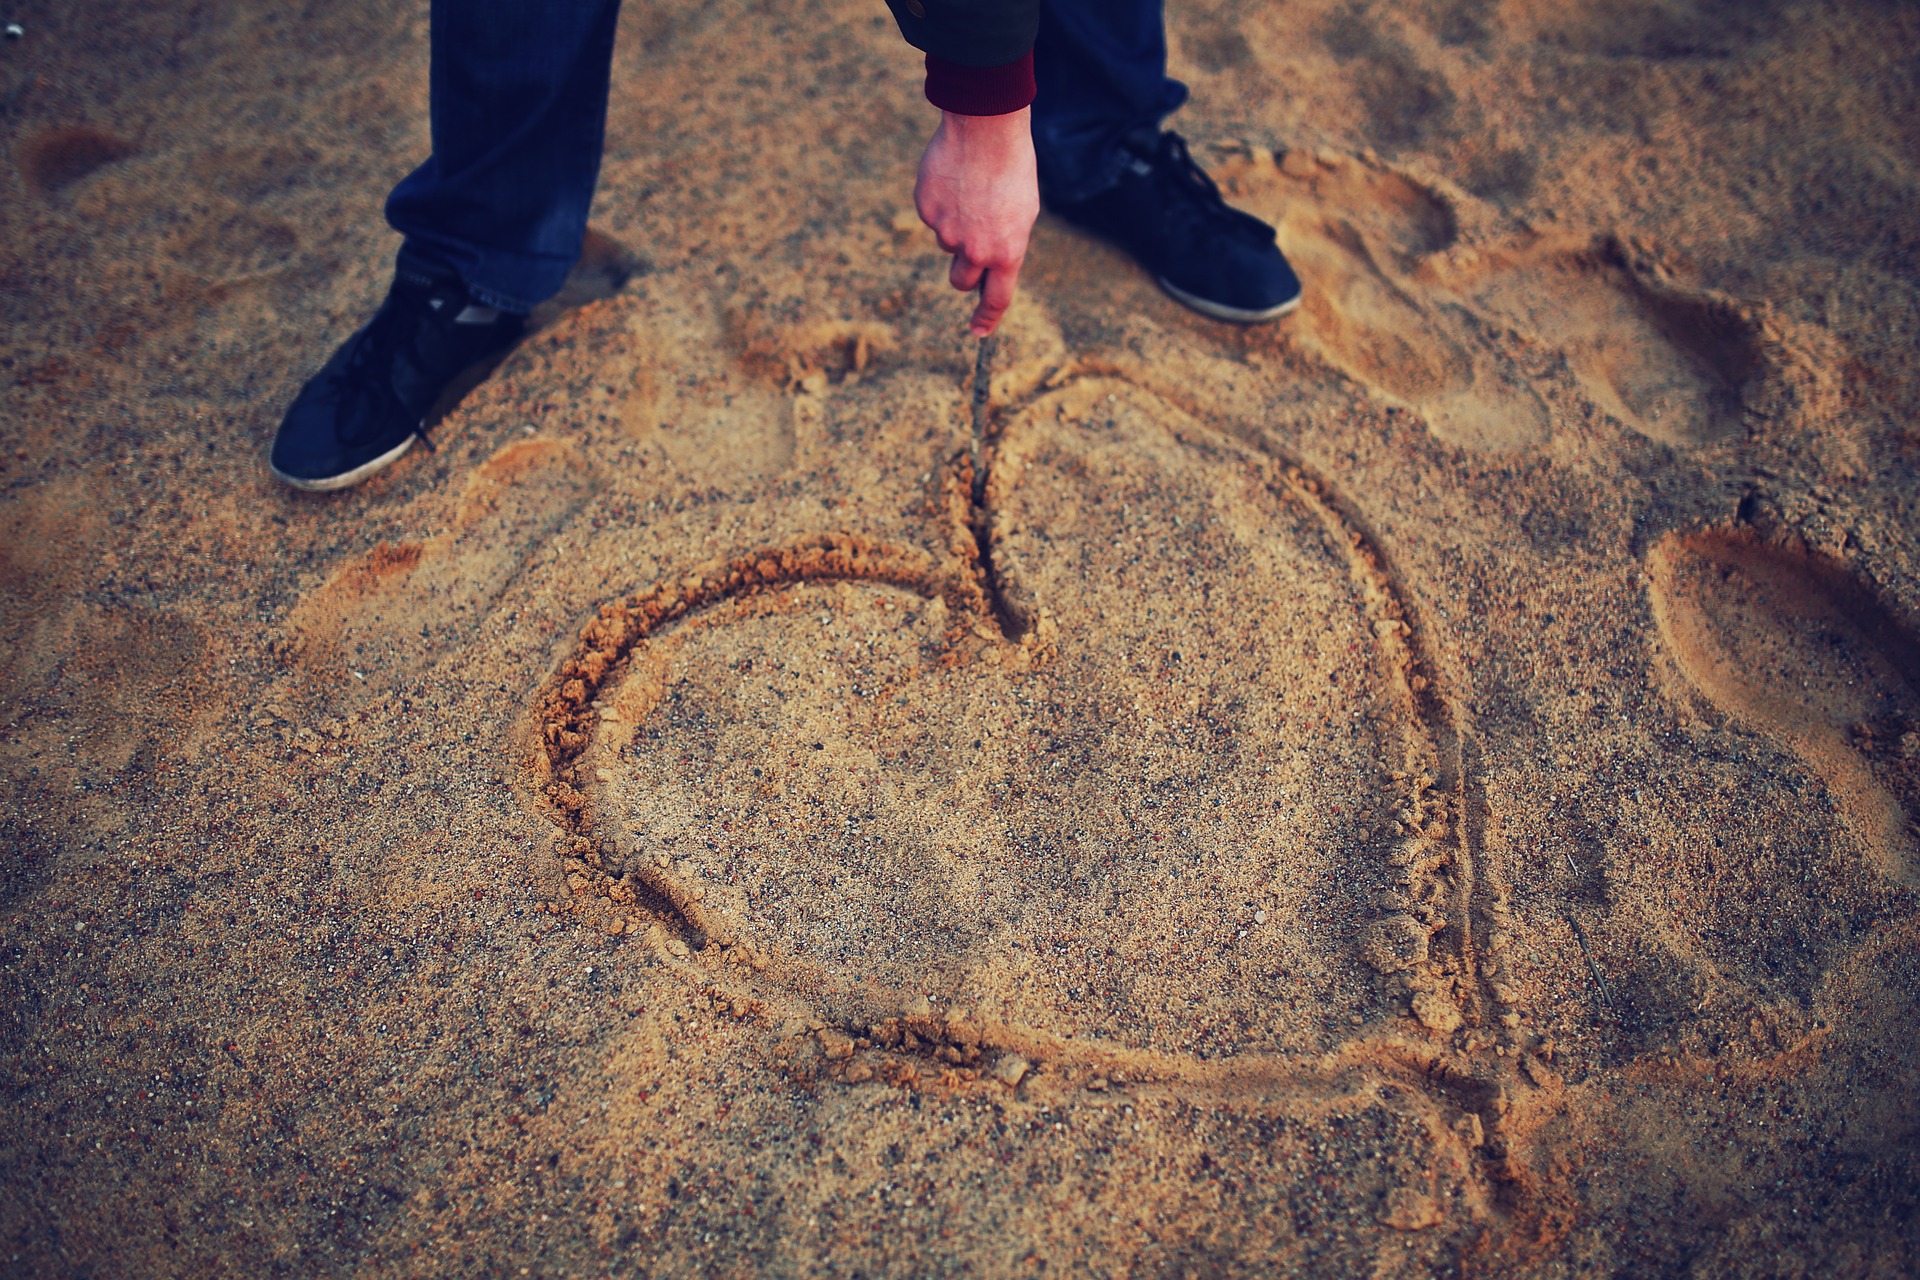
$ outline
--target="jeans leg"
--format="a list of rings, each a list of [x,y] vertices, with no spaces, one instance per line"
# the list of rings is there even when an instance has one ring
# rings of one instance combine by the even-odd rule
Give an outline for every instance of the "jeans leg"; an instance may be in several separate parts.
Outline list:
[[[1042,191],[1049,203],[1069,203],[1084,199],[1110,184],[1127,164],[1121,143],[1136,130],[1154,128],[1187,99],[1186,86],[1166,76],[1167,51],[1162,0],[1043,0],[1034,60],[1038,92],[1033,108],[1033,128]]]
[[[579,255],[600,164],[619,0],[432,0],[430,98],[433,155],[395,187],[386,204],[387,221],[406,238],[399,259],[450,268],[459,274],[478,301],[522,313],[556,292]]]

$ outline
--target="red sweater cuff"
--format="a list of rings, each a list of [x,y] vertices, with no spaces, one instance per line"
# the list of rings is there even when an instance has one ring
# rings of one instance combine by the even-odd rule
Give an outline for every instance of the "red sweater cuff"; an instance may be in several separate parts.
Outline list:
[[[1032,104],[1036,91],[1032,55],[1031,50],[1017,61],[996,67],[974,67],[927,54],[925,97],[940,110],[968,116],[998,116],[1018,111]]]

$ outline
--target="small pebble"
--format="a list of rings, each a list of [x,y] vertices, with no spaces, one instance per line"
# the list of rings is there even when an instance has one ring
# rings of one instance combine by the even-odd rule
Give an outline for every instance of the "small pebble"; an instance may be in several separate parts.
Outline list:
[[[678,938],[668,940],[667,950],[677,958],[686,958],[691,954],[688,946]]]
[[[1427,1028],[1445,1034],[1458,1030],[1463,1023],[1463,1018],[1458,1008],[1438,992],[1420,992],[1412,997],[1411,1006],[1414,1016]]]
[[[1031,1064],[1019,1055],[1009,1054],[1000,1058],[993,1068],[993,1073],[995,1077],[1010,1088],[1016,1087],[1031,1069]]]
[[[1279,166],[1282,172],[1292,178],[1306,178],[1312,176],[1315,171],[1315,162],[1311,156],[1302,151],[1289,151],[1280,159]]]
[[[1256,925],[1263,925],[1267,923],[1270,917],[1268,912],[1264,909],[1260,909],[1255,911],[1253,918]]]
[[[1359,947],[1361,958],[1378,972],[1389,973],[1412,968],[1425,961],[1429,950],[1429,931],[1411,916],[1403,913],[1396,913],[1372,922],[1362,931]]]
[[[1537,1087],[1550,1088],[1559,1083],[1559,1076],[1544,1063],[1530,1055],[1521,1055],[1521,1065],[1524,1073]]]
[[[1392,1190],[1387,1196],[1380,1219],[1388,1227],[1408,1231],[1422,1230],[1441,1221],[1439,1209],[1432,1196],[1405,1187]]]

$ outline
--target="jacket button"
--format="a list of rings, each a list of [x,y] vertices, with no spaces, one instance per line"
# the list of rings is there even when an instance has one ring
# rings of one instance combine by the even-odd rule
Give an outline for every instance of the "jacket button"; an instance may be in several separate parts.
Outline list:
[[[905,0],[905,8],[915,19],[924,19],[926,15],[926,10],[922,0]]]

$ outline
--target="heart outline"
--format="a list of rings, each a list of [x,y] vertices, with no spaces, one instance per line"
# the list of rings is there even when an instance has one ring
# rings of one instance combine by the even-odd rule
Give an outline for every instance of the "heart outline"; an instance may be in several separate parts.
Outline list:
[[[994,621],[990,573],[968,523],[969,469],[962,451],[938,474],[933,504],[948,532],[948,557],[844,534],[823,534],[726,558],[601,606],[572,651],[540,690],[521,747],[536,802],[561,829],[563,842],[604,894],[625,878],[696,940],[764,974],[769,962],[726,921],[702,905],[699,885],[616,847],[619,836],[594,818],[594,783],[581,773],[594,738],[594,697],[624,673],[641,645],[681,621],[734,599],[808,583],[865,582],[944,599],[954,620],[947,638],[948,659],[973,623]],[[1421,830],[1421,776],[1413,769],[1401,770],[1403,839],[1390,858],[1401,885],[1446,908],[1428,970],[1449,961],[1461,975],[1454,995],[1465,1008],[1441,1025],[1484,1024],[1505,964],[1480,965],[1474,940],[1477,879],[1469,759],[1472,742],[1459,730],[1422,625],[1371,529],[1330,483],[1301,462],[1254,450],[1186,413],[1170,398],[1112,366],[1077,365],[1055,373],[1017,404],[995,441],[996,458],[1008,454],[1008,441],[1050,396],[1122,393],[1152,397],[1163,424],[1168,410],[1258,471],[1274,496],[1303,504],[1335,534],[1373,626],[1374,638],[1407,713],[1396,726],[1404,742],[1424,737],[1424,763],[1440,800],[1441,822]],[[1011,1025],[969,1029],[978,1044],[1080,1069],[1232,1088],[1236,1080],[1270,1089],[1302,1078],[1302,1064],[1286,1054],[1242,1053],[1208,1061],[1174,1053],[1116,1048]],[[1344,1039],[1323,1061],[1392,1061],[1478,1095],[1484,1087],[1466,1055],[1405,1035]],[[897,1024],[938,1045],[946,1030],[928,1015],[909,1015]],[[994,491],[1017,477],[1018,466],[995,466]],[[1496,921],[1505,911],[1505,892],[1494,885],[1489,913]],[[841,1034],[858,1037],[876,1024],[840,1025]],[[1168,427],[1177,442],[1191,444],[1180,427]]]

